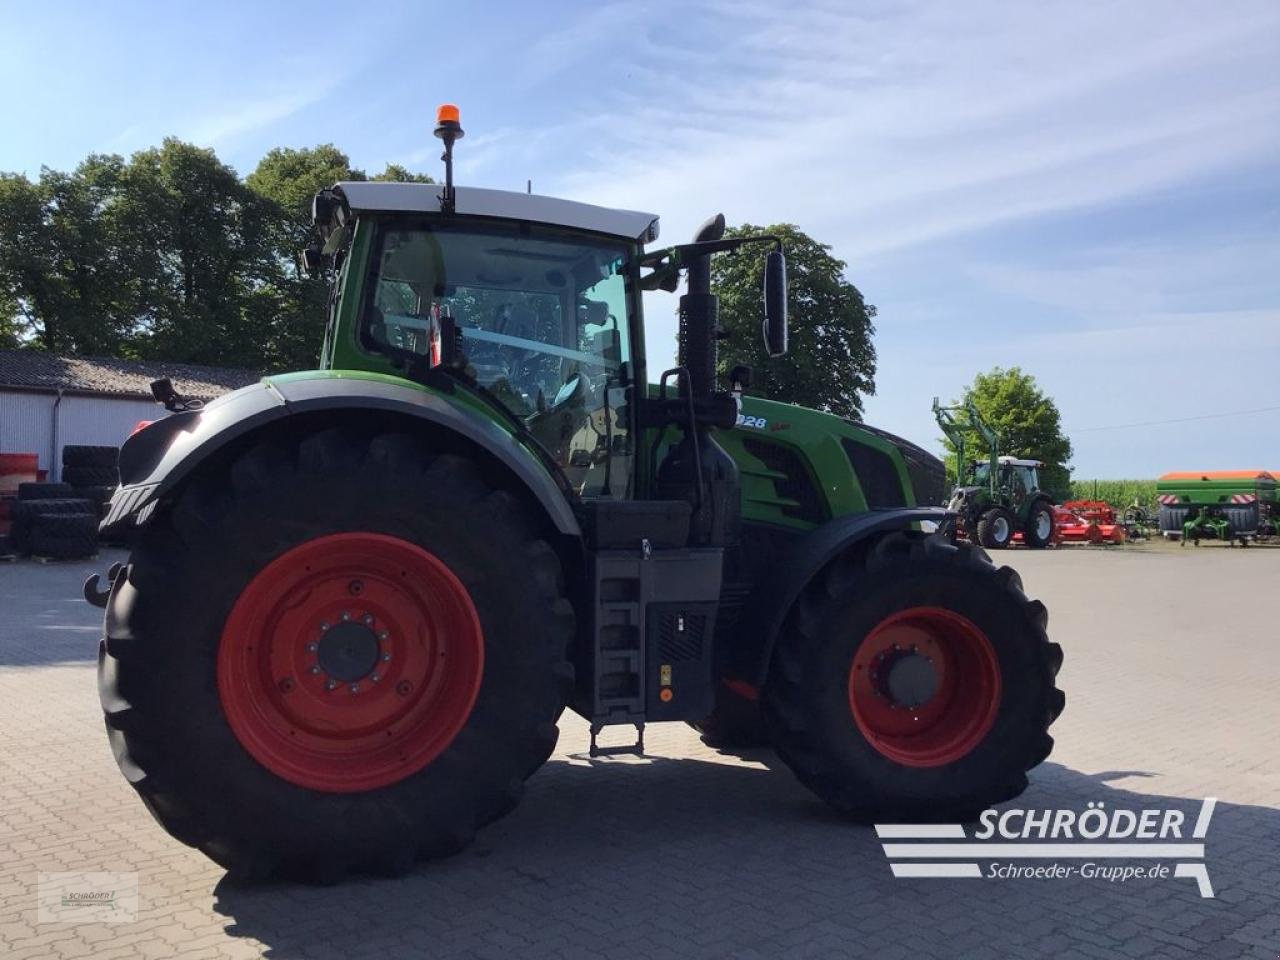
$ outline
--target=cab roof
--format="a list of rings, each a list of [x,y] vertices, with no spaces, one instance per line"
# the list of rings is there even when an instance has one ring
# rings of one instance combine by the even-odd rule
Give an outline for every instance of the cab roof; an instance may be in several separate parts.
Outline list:
[[[602,207],[570,200],[518,192],[474,187],[457,186],[455,190],[455,211],[462,215],[509,218],[601,233],[644,243],[656,240],[658,235],[658,215],[650,213]],[[337,184],[353,212],[416,213],[440,213],[441,184],[392,182],[344,181]]]
[[[1044,462],[1032,459],[1021,459],[1010,456],[1000,456],[998,459],[999,463],[1009,465],[1033,467],[1042,467]]]

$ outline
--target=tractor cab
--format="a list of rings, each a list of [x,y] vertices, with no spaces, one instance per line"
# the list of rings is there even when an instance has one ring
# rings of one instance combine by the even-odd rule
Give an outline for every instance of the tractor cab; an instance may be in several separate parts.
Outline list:
[[[1038,470],[1043,464],[1040,460],[1020,459],[1009,456],[1000,456],[998,460],[999,472],[997,482],[1000,489],[1006,491],[1013,503],[1020,503],[1040,490]]]
[[[454,377],[481,394],[545,452],[578,497],[633,497],[632,468],[635,405],[630,401],[643,348],[636,283],[638,242],[657,233],[655,215],[597,209],[522,193],[456,188],[453,216],[440,216],[440,187],[428,184],[373,184],[356,182],[336,184],[331,193],[354,217],[350,263],[360,263],[359,271],[346,270],[322,365],[339,369],[379,369],[421,379],[436,371]],[[502,217],[484,215],[501,208]]]

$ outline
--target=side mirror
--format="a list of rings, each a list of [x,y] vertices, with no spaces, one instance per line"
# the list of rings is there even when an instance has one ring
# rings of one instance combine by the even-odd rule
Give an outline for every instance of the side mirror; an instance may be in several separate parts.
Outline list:
[[[766,254],[763,285],[764,316],[763,334],[766,351],[770,357],[780,357],[787,353],[788,345],[787,284],[785,258],[781,250],[771,250]]]
[[[300,254],[299,261],[301,272],[314,279],[320,276],[323,268],[323,257],[321,249],[313,244],[305,248]]]

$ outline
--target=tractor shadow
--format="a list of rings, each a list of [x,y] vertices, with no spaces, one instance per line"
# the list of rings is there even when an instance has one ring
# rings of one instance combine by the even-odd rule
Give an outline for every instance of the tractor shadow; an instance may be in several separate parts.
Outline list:
[[[812,797],[767,753],[743,761],[725,757],[584,763],[555,758],[531,781],[528,796],[515,813],[482,832],[476,844],[453,859],[424,865],[396,881],[358,878],[330,889],[281,884],[243,888],[222,880],[214,890],[214,909],[227,919],[226,934],[260,941],[267,957],[444,956],[777,957],[870,955],[878,957],[1116,955],[1161,958],[1273,956],[1280,941],[1280,809],[1218,803],[1206,839],[1206,862],[1217,899],[1203,899],[1193,879],[1133,880],[894,879],[872,828],[849,824]],[[1079,772],[1048,762],[1034,773],[1030,790],[1007,807],[1084,809],[1089,801],[1136,810],[1171,807],[1184,811],[1189,834],[1203,798],[1141,794],[1109,785],[1115,781],[1153,776],[1139,771]]]

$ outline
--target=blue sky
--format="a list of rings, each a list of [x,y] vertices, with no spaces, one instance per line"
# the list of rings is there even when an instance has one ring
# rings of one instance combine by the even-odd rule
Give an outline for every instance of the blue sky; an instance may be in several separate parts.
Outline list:
[[[1280,406],[1280,5],[1270,2],[1088,3],[762,3],[258,4],[231,0],[217,5],[5,3],[0,68],[5,91],[0,169],[69,168],[91,151],[130,152],[172,134],[210,146],[244,174],[271,146],[334,142],[369,169],[393,160],[434,174],[439,150],[429,132],[435,103],[459,102],[468,134],[457,150],[461,182],[541,192],[661,213],[664,241],[684,240],[705,216],[722,210],[732,222],[795,222],[848,262],[848,275],[879,308],[877,394],[866,403],[868,420],[927,444],[938,437],[928,409],[933,394],[954,398],[977,370],[1022,365],[1056,398],[1075,446],[1076,476],[1149,476],[1172,469],[1265,467],[1280,470],[1280,411],[1133,428],[1122,425]],[[654,299],[648,306],[650,354],[659,359],[673,350],[672,300]]]

